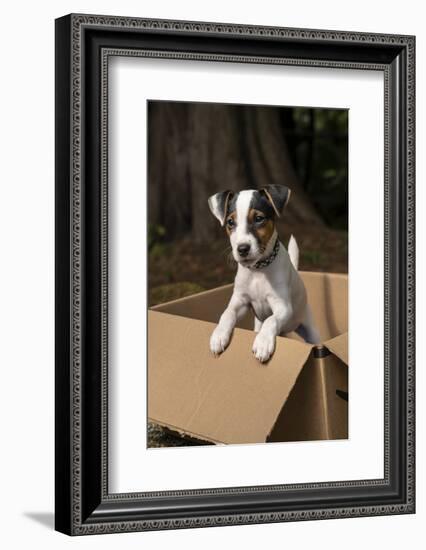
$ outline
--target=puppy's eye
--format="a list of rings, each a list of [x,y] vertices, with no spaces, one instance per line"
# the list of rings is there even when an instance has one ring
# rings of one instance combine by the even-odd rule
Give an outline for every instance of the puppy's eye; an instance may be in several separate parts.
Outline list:
[[[227,226],[230,228],[233,228],[235,226],[235,222],[234,222],[233,218],[228,218],[227,222]]]
[[[265,221],[265,217],[260,215],[256,215],[254,219],[254,221],[256,224],[260,224],[264,222]]]

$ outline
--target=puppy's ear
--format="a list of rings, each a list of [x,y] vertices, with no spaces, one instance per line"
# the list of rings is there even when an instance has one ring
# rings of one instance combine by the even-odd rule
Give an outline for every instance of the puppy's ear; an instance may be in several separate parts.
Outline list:
[[[260,192],[264,193],[271,204],[277,216],[279,217],[290,199],[291,191],[288,187],[281,185],[270,185],[260,189]]]
[[[211,196],[208,200],[209,207],[214,216],[218,219],[222,226],[224,226],[227,212],[228,208],[229,201],[233,195],[233,191],[227,190],[226,191],[220,192],[216,194]]]

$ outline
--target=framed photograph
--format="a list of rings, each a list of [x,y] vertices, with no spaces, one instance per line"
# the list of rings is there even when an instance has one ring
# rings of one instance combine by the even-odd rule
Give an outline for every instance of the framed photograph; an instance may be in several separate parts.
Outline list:
[[[415,37],[391,35],[72,14],[56,20],[56,403],[55,442],[56,530],[73,535],[415,513],[414,351]]]

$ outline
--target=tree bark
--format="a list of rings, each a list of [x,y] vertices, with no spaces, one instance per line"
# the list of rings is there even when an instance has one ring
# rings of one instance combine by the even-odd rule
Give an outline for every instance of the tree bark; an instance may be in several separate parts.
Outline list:
[[[294,170],[290,157],[286,141],[283,135],[279,118],[275,109],[268,107],[252,107],[244,109],[245,127],[244,133],[248,150],[247,159],[252,187],[257,188],[272,184],[278,184],[285,185],[291,189],[292,194],[285,213],[286,217],[297,222],[322,225],[323,223],[320,217],[316,212]]]
[[[271,184],[284,184],[293,191],[285,216],[292,221],[322,225],[322,221],[305,192],[293,168],[281,124],[278,108],[215,104],[164,102],[150,102],[148,121],[148,182],[149,223],[164,226],[168,240],[189,234],[196,241],[207,242],[220,228],[208,209],[207,200],[210,195],[226,189],[236,191],[246,188],[259,188]]]

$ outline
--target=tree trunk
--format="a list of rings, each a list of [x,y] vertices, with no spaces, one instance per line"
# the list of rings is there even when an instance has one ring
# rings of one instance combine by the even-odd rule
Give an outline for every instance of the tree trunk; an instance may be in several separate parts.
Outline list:
[[[246,188],[259,188],[271,184],[284,184],[293,191],[285,216],[292,221],[322,225],[322,221],[312,205],[294,171],[280,121],[279,108],[196,103],[150,102],[148,122],[148,181],[149,223],[164,226],[168,240],[188,234],[196,241],[208,242],[220,228],[208,209],[207,200],[210,195],[226,189],[237,191]]]
[[[244,109],[245,127],[244,133],[248,152],[247,157],[252,188],[258,188],[272,184],[278,184],[285,185],[291,189],[292,194],[285,213],[287,218],[298,222],[321,225],[323,222],[315,210],[304,190],[294,170],[289,154],[287,144],[283,135],[279,118],[275,109],[268,107],[253,107]]]

